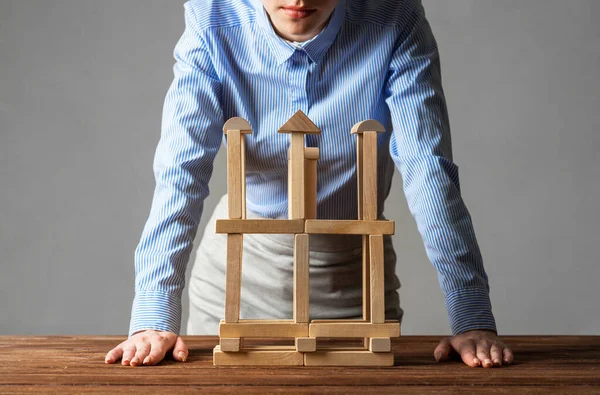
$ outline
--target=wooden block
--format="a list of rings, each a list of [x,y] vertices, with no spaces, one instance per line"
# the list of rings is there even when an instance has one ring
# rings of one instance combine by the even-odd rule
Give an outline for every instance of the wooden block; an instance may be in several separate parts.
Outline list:
[[[320,157],[320,152],[318,147],[305,147],[305,159],[308,160],[318,160]]]
[[[357,141],[356,145],[357,149],[357,162],[356,166],[357,184],[358,217],[359,221],[364,219],[363,206],[363,182],[364,184],[363,175],[363,137],[361,133],[357,137]]]
[[[227,234],[227,252],[226,275],[225,317],[226,322],[236,323],[239,321],[240,309],[241,286],[242,270],[243,234]],[[224,336],[227,337],[240,337],[238,336]]]
[[[245,137],[243,134],[241,137],[241,146],[240,144],[241,158],[241,218],[246,220],[246,146]]]
[[[377,197],[378,186],[377,179],[377,132],[365,132],[362,134],[363,138],[363,200],[362,207],[364,220],[377,220]]]
[[[218,219],[216,222],[216,233],[233,233],[256,234],[295,234],[304,232],[304,220],[301,219],[295,220],[250,219]]]
[[[366,322],[344,323],[340,322],[336,323],[319,323],[314,321],[310,323],[309,330],[309,336],[312,337],[370,337],[398,337],[400,333],[400,326],[397,321],[393,322],[392,321],[379,324],[374,324]]]
[[[252,132],[250,124],[244,119],[240,117],[233,117],[226,121],[223,127],[223,131],[226,135],[230,130],[238,130],[242,134],[249,134]]]
[[[299,109],[284,125],[279,128],[278,133],[291,133],[298,132],[306,134],[320,134],[321,130],[310,120],[306,114]]]
[[[305,149],[304,134],[291,134],[291,179],[289,180],[291,183],[291,195],[287,197],[291,202],[291,210],[289,218],[292,219],[305,219],[305,170],[304,147]]]
[[[368,347],[369,351],[378,353],[381,352],[390,352],[391,350],[391,340],[392,339],[388,338],[376,337],[378,338],[369,338],[369,342]]]
[[[273,337],[308,337],[308,323],[292,323],[272,322],[265,320],[261,322],[241,322],[235,323],[221,322],[219,326],[219,336],[228,338],[237,337],[268,338]]]
[[[220,349],[224,352],[239,352],[241,348],[241,342],[242,344],[241,338],[220,338]]]
[[[228,217],[234,219],[241,219],[242,215],[242,188],[241,175],[242,171],[241,160],[241,135],[239,130],[228,130],[227,137],[227,148],[228,196]]]
[[[370,269],[369,236],[364,234],[362,237],[362,281],[363,303],[363,320],[370,320],[370,308],[371,304],[370,293]]]
[[[307,219],[305,222],[305,233],[310,234],[343,234],[366,235],[389,235],[394,234],[395,229],[395,225],[394,221],[389,221],[385,220],[379,221],[373,220],[369,221],[355,220],[312,220]]]
[[[295,322],[300,323],[308,323],[309,319],[309,238],[309,234],[295,234],[294,257],[294,298],[293,313]]]
[[[305,217],[308,219],[317,219],[317,160],[307,159],[305,162]]]
[[[370,266],[370,300],[371,298],[370,309],[371,315],[370,317],[371,323],[377,324],[385,322],[385,305],[384,266],[384,255],[383,236],[379,235],[370,235],[369,240]]]
[[[368,320],[358,319],[313,319],[315,320],[311,320],[311,323],[319,324],[330,323],[341,323],[339,324],[350,323],[352,324],[357,323],[361,323],[368,324],[371,322],[367,319]],[[388,320],[389,323],[397,322],[399,321],[394,321]]]
[[[294,347],[290,347],[284,350],[262,349],[250,350],[243,350],[235,353],[225,352],[221,350],[218,344],[213,351],[213,364],[216,366],[302,366],[304,363],[303,353],[297,352]]]
[[[385,132],[385,129],[381,123],[376,120],[365,120],[357,123],[352,127],[351,132],[353,134],[361,134],[365,132],[376,132],[381,133]]]
[[[295,346],[297,351],[300,352],[312,352],[316,351],[316,338],[304,337],[299,337],[295,339]]]
[[[394,366],[394,354],[390,352],[388,353],[373,353],[369,351],[355,350],[333,350],[321,351],[317,350],[316,352],[304,354],[304,365],[307,366]]]

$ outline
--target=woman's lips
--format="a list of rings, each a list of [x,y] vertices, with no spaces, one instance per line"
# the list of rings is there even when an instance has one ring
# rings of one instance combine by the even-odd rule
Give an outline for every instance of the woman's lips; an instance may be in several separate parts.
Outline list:
[[[311,15],[315,10],[313,9],[309,9],[297,7],[282,7],[282,9],[286,14],[288,16],[293,19],[302,19],[307,17]]]

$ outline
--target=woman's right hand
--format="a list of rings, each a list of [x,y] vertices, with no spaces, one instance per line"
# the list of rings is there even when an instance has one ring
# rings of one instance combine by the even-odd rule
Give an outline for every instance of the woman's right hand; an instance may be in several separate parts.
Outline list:
[[[182,338],[173,332],[152,330],[144,330],[134,334],[107,353],[104,363],[111,364],[121,359],[121,364],[125,366],[155,365],[165,358],[166,353],[172,350],[173,358],[177,361],[184,362],[187,360],[188,350]]]

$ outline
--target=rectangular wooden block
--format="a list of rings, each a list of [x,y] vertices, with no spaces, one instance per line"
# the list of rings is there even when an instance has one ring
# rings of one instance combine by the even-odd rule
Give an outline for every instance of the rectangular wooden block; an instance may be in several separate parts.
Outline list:
[[[213,365],[218,366],[302,366],[304,363],[303,353],[297,352],[293,346],[286,349],[281,348],[277,349],[262,348],[249,350],[245,349],[235,353],[225,352],[221,350],[218,344],[213,351]]]
[[[293,220],[285,219],[280,220],[266,219],[218,219],[216,222],[216,233],[233,233],[256,234],[295,234],[304,232],[304,219]]]
[[[297,351],[300,352],[312,352],[316,351],[316,338],[304,337],[299,337],[295,339],[295,346]]]
[[[369,351],[349,350],[333,350],[321,351],[317,350],[316,352],[304,354],[304,365],[307,366],[394,366],[394,355],[392,352],[384,353],[373,353]]]
[[[224,352],[236,352],[240,351],[242,342],[242,338],[220,338],[220,349]]]
[[[241,166],[241,218],[246,220],[246,147],[245,134],[241,134],[240,148]]]
[[[357,135],[357,141],[356,145],[357,151],[356,171],[357,181],[357,187],[358,195],[357,193],[358,207],[358,220],[364,220],[363,203],[363,182],[363,138],[362,133]]]
[[[369,248],[369,235],[362,235],[362,279],[363,313],[363,320],[370,320],[370,310],[371,303],[370,294],[370,266],[369,262],[370,257]]]
[[[295,234],[294,259],[294,282],[293,313],[295,322],[300,323],[308,323],[309,319],[309,293],[310,289],[309,282],[309,234]]]
[[[383,352],[390,352],[391,350],[391,339],[386,337],[376,337],[378,338],[372,337],[374,338],[369,338],[369,342],[368,347],[369,351],[376,353]]]
[[[221,322],[219,328],[219,336],[228,338],[239,337],[267,338],[270,337],[308,337],[309,327],[309,323],[292,323],[270,322],[267,320],[253,323],[243,322],[233,323]]]
[[[291,179],[288,181],[291,182],[291,196],[287,196],[291,203],[290,219],[305,219],[305,160],[304,156],[305,140],[304,135],[296,133],[291,135]]]
[[[385,320],[385,307],[384,264],[384,255],[383,236],[379,235],[369,235],[370,269],[370,322],[376,324],[383,323]]]
[[[227,234],[227,251],[226,274],[225,321],[235,323],[239,321],[240,309],[241,288],[242,270],[243,234]],[[228,336],[231,337],[240,337],[238,336]]]
[[[317,160],[305,160],[305,209],[306,213],[305,218],[310,219],[317,219]]]
[[[368,322],[362,322],[344,323],[340,322],[334,323],[320,323],[312,321],[309,327],[309,336],[312,337],[398,337],[400,334],[400,326],[398,322],[387,322],[379,324],[372,324]]]
[[[241,132],[238,130],[230,130],[227,134],[227,153],[228,207],[228,214],[229,218],[238,219],[242,218],[242,179]]]
[[[351,220],[321,220],[307,219],[305,222],[305,233],[310,234],[344,234],[367,235],[393,235],[395,230],[395,225],[394,221],[389,221],[385,220],[381,221],[373,220],[374,221]]]
[[[362,180],[363,188],[363,203],[362,207],[363,213],[363,219],[368,220],[377,220],[377,200],[378,196],[377,171],[377,132],[364,132],[363,135]]]

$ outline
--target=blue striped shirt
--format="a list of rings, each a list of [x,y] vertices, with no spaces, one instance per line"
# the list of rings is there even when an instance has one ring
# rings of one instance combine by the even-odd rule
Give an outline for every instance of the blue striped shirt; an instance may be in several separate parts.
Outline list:
[[[351,127],[360,120],[377,119],[388,131],[378,136],[379,208],[381,214],[390,189],[395,166],[400,170],[408,206],[422,236],[428,257],[437,270],[440,286],[444,293],[452,332],[456,334],[473,329],[496,329],[489,296],[489,286],[471,219],[460,193],[458,170],[452,159],[450,130],[441,78],[437,46],[419,0],[340,0],[324,30],[315,38],[302,45],[289,44],[275,33],[260,0],[192,0],[185,4],[185,30],[175,49],[174,79],[165,99],[161,136],[153,163],[156,183],[151,211],[135,253],[136,280],[130,334],[142,329],[166,330],[179,333],[181,317],[181,297],[185,282],[185,270],[207,195],[215,157],[224,139],[221,128],[226,119],[235,116],[246,118],[254,129],[247,141],[247,208],[264,217],[276,218],[287,217],[287,162],[288,136],[276,132],[299,108],[323,131],[321,135],[307,135],[307,146],[319,146],[321,155],[318,165],[318,218],[352,219],[357,217],[356,162],[355,137],[350,134]],[[393,197],[387,204],[397,204]]]

